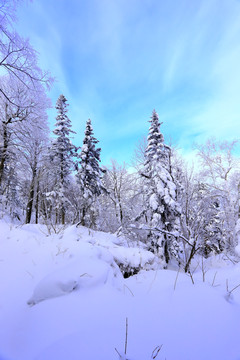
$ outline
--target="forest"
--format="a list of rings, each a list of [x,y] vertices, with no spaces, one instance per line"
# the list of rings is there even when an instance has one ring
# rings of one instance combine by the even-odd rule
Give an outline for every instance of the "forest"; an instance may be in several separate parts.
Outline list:
[[[211,137],[204,143],[193,144],[194,160],[187,161],[178,145],[165,139],[162,129],[161,117],[154,108],[146,120],[150,128],[137,144],[130,164],[120,163],[113,159],[110,165],[101,164],[101,143],[94,128],[95,119],[78,119],[86,124],[84,133],[76,133],[69,112],[72,106],[64,94],[59,94],[55,105],[51,103],[49,91],[57,79],[39,66],[38,53],[27,40],[16,31],[16,15],[20,0],[0,0],[0,291],[0,360],[107,360],[145,360],[149,359],[170,360],[239,360],[240,279],[240,171],[239,140],[224,141]],[[54,107],[56,124],[51,132],[49,112]],[[81,139],[81,147],[74,144],[76,138]],[[116,132],[120,131],[121,123],[116,122]],[[171,126],[164,121],[165,128]]]
[[[176,263],[187,272],[194,254],[205,256],[223,253],[233,255],[238,244],[240,208],[239,160],[237,151],[238,141],[222,142],[212,138],[202,145],[196,145],[196,165],[186,163],[177,148],[166,144],[160,128],[161,124],[156,111],[151,112],[149,131],[145,139],[141,140],[136,148],[132,163],[133,170],[129,172],[128,167],[113,160],[110,166],[101,166],[100,161],[101,150],[95,137],[90,118],[86,122],[86,128],[81,147],[76,147],[72,142],[75,134],[68,116],[68,102],[64,95],[60,95],[55,106],[56,110],[56,122],[53,134],[49,132],[47,110],[51,105],[47,95],[47,90],[53,80],[49,74],[38,67],[36,52],[27,41],[13,30],[14,7],[4,2],[1,8],[1,35],[0,39],[1,61],[0,116],[0,217],[7,215],[20,223],[46,224],[51,232],[57,231],[57,227],[72,224],[86,226],[91,229],[114,233],[122,234],[132,240],[143,243],[152,253],[157,254],[164,267],[170,262]]]

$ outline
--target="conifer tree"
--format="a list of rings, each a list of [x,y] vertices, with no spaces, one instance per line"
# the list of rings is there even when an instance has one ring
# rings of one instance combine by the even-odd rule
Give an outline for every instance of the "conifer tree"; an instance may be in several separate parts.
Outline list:
[[[56,103],[56,107],[58,114],[56,118],[55,130],[52,132],[56,135],[56,139],[53,140],[52,145],[50,152],[52,161],[53,169],[50,170],[54,173],[55,179],[55,187],[53,192],[54,203],[55,201],[56,212],[60,211],[58,215],[61,219],[61,223],[64,224],[65,222],[65,205],[67,204],[67,200],[66,193],[69,182],[69,176],[74,169],[74,165],[73,156],[76,155],[77,148],[73,145],[70,139],[70,134],[75,133],[71,128],[71,122],[67,115],[68,107],[67,100],[64,95],[60,95]]]
[[[96,147],[98,140],[94,137],[93,130],[90,119],[88,119],[86,125],[85,136],[79,157],[79,163],[80,167],[77,174],[77,182],[78,182],[82,199],[81,198],[82,204],[81,225],[86,226],[95,226],[93,203],[102,192],[104,190],[101,179],[101,174],[103,171],[100,167],[100,155],[101,149]]]
[[[154,109],[152,115],[150,122],[150,126],[147,141],[147,146],[145,152],[145,159],[143,171],[141,173],[144,179],[144,186],[146,197],[146,205],[145,214],[148,224],[152,228],[157,228],[169,232],[174,233],[178,230],[179,210],[179,206],[176,200],[176,186],[171,175],[170,166],[171,148],[164,143],[164,138],[160,130],[160,125],[158,115]],[[162,233],[152,231],[148,233],[149,247],[153,252],[157,252],[167,264],[172,256],[178,258],[179,249],[179,245],[175,237]]]

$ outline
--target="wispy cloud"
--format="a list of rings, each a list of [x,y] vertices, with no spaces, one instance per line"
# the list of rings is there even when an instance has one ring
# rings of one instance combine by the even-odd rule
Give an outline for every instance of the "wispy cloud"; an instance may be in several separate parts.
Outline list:
[[[162,128],[166,138],[170,136],[183,147],[185,152],[189,150],[193,141],[201,142],[213,135],[229,140],[238,133],[240,108],[240,42],[240,2],[236,0],[171,0],[167,1],[149,0],[123,0],[57,1],[43,0],[26,5],[19,13],[19,29],[28,36],[40,54],[40,61],[42,66],[49,69],[58,80],[52,89],[51,96],[54,103],[61,92],[68,98],[70,105],[70,112],[74,127],[79,133],[83,132],[86,119],[92,116],[96,134],[101,140],[105,160],[109,161],[110,156],[124,161],[124,156],[128,157],[138,139],[148,131],[148,120],[155,107],[164,123]]]

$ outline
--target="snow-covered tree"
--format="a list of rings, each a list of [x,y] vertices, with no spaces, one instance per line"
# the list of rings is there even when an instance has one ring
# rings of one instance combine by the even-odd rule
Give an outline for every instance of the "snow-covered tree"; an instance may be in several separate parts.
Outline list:
[[[38,65],[37,54],[33,47],[30,45],[28,40],[20,36],[14,29],[14,23],[16,19],[16,10],[19,0],[14,0],[10,1],[0,1],[0,70],[1,74],[0,89],[0,194],[2,205],[13,203],[13,199],[18,199],[15,203],[15,212],[19,206],[20,202],[18,198],[18,193],[21,187],[22,180],[19,176],[19,167],[21,155],[24,155],[24,145],[28,145],[22,142],[20,130],[24,130],[28,131],[30,122],[34,125],[34,121],[40,121],[39,126],[40,128],[45,116],[43,113],[49,105],[45,92],[45,85],[49,86],[52,81],[48,73],[44,72]],[[32,137],[34,140],[34,133]],[[22,148],[22,151],[18,151]]]
[[[88,119],[86,125],[85,136],[83,141],[83,145],[79,157],[79,164],[80,166],[77,175],[77,181],[79,185],[81,196],[81,216],[80,223],[84,226],[88,225],[90,227],[95,225],[96,208],[94,210],[94,202],[98,197],[104,190],[102,183],[101,177],[103,171],[100,166],[100,155],[101,149],[96,147],[98,140],[94,137],[92,125],[90,119]]]
[[[41,176],[43,170],[44,156],[47,148],[48,140],[48,132],[46,132],[47,128],[43,126],[44,121],[41,128],[32,127],[26,131],[21,135],[22,145],[22,152],[18,152],[18,157],[21,158],[21,166],[19,170],[19,174],[21,187],[20,187],[22,196],[24,196],[26,205],[25,207],[26,211],[25,222],[30,223],[33,217],[33,213],[35,212],[35,222],[38,223],[39,215],[39,203],[42,195],[39,191],[40,184],[44,181],[44,177]],[[24,178],[24,181],[20,180]]]
[[[237,141],[218,141],[212,138],[212,139],[207,140],[206,144],[200,145],[197,147],[201,165],[202,166],[200,174],[202,180],[207,186],[209,200],[213,205],[215,202],[219,205],[214,209],[214,213],[218,212],[217,218],[220,217],[222,225],[222,231],[224,234],[224,238],[222,238],[222,248],[224,244],[225,249],[231,249],[233,250],[237,243],[235,228],[240,216],[239,208],[240,190],[239,174],[240,164],[239,160],[235,153],[236,147],[240,143]],[[213,235],[211,238],[211,243],[216,243],[217,241]],[[209,220],[211,217],[209,214]]]
[[[0,94],[0,195],[2,204],[6,203],[10,204],[13,200],[18,198],[18,194],[22,187],[22,177],[27,178],[29,168],[23,172],[21,168],[25,167],[25,161],[27,157],[31,158],[33,150],[32,143],[38,138],[41,131],[45,139],[48,135],[46,123],[47,119],[46,110],[49,106],[49,100],[46,96],[44,87],[40,84],[36,85],[38,92],[28,89],[19,81],[11,79],[7,76],[1,77],[1,85],[7,97]],[[19,210],[20,198],[15,204],[15,213]],[[12,185],[15,184],[15,189]]]
[[[148,234],[149,248],[160,255],[167,264],[172,256],[178,259],[179,251],[179,244],[176,237],[167,234],[166,232],[170,232],[176,235],[179,228],[179,220],[180,212],[179,205],[176,200],[176,186],[170,171],[170,166],[171,148],[164,143],[164,139],[162,134],[160,131],[160,125],[158,115],[154,109],[150,122],[150,125],[145,154],[145,160],[144,167],[141,174],[144,179],[144,188],[146,196],[146,207],[143,212],[143,213],[147,219],[147,224],[153,229]],[[155,227],[164,231],[162,232],[154,231]]]
[[[26,90],[36,91],[35,87],[37,83],[49,85],[52,81],[48,73],[42,71],[37,63],[37,54],[36,52],[29,43],[29,41],[21,37],[13,28],[13,24],[16,18],[16,7],[19,0],[14,0],[10,1],[0,1],[0,65],[1,73],[6,74],[15,81],[20,81]],[[5,90],[0,83],[0,94],[5,97],[8,101],[12,101]],[[16,98],[14,105],[19,105]]]
[[[138,176],[134,173],[129,173],[125,165],[118,164],[115,160],[111,160],[111,165],[105,168],[105,173],[102,180],[107,192],[100,197],[101,205],[101,222],[100,226],[101,230],[113,232],[119,231],[120,232],[125,232],[129,224],[132,223],[139,212],[138,199],[139,191]]]
[[[75,164],[73,160],[73,156],[76,156],[77,149],[72,143],[70,139],[71,134],[75,133],[71,128],[71,122],[68,116],[67,117],[68,107],[67,100],[64,95],[60,95],[56,103],[56,107],[58,114],[56,118],[55,130],[53,131],[56,136],[52,143],[50,151],[50,156],[52,160],[51,171],[54,175],[54,188],[49,196],[54,202],[55,209],[56,213],[56,220],[58,223],[58,218],[60,218],[62,224],[65,224],[65,220],[66,208],[68,202],[67,195],[67,191],[69,183],[69,176],[75,168]]]

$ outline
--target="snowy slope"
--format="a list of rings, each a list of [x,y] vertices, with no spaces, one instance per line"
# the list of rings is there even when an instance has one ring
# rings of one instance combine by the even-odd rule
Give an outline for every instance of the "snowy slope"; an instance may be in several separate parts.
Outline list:
[[[230,290],[240,283],[240,266],[218,257],[204,262],[205,278],[204,282],[201,262],[193,276],[194,285],[189,276],[175,271],[158,269],[153,255],[145,250],[133,246],[123,238],[118,238],[112,235],[81,228],[70,227],[58,234],[49,235],[46,227],[37,225],[14,226],[2,221],[0,227],[0,359],[21,360],[52,360],[59,359],[110,360],[119,359],[117,352],[123,353],[125,344],[125,322],[128,317],[128,337],[127,360],[151,360],[153,350],[158,346],[163,346],[155,359],[180,360],[240,360],[239,324],[240,320],[240,288],[236,288],[231,295],[227,296],[226,279]],[[149,269],[127,279],[123,278],[118,266],[121,263]]]

